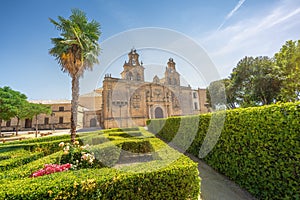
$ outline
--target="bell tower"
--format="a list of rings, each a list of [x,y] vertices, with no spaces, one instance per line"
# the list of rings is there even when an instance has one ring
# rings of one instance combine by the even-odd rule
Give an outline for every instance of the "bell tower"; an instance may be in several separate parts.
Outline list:
[[[169,61],[168,61],[165,73],[165,84],[168,85],[180,86],[180,76],[178,72],[177,72],[175,67],[176,63],[173,60],[173,58],[169,58]]]
[[[123,79],[130,81],[140,81],[144,82],[144,69],[142,61],[140,64],[139,59],[139,55],[136,51],[135,49],[131,49],[131,50],[128,54],[128,62],[125,61],[124,65],[123,66],[123,70],[121,73],[122,80]]]

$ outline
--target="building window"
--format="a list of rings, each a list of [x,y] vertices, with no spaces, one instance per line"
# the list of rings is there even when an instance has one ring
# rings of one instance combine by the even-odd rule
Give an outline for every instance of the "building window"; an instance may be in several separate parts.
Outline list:
[[[64,111],[64,107],[59,107],[59,111]]]
[[[59,117],[59,123],[62,124],[63,124],[63,117]]]
[[[44,124],[46,125],[49,124],[49,118],[47,116],[44,120]]]
[[[193,98],[197,98],[197,93],[195,92],[193,92]]]
[[[196,102],[194,102],[194,109],[197,110],[198,110],[198,103]]]
[[[10,127],[11,125],[11,120],[7,120],[9,121],[6,121],[6,127]]]

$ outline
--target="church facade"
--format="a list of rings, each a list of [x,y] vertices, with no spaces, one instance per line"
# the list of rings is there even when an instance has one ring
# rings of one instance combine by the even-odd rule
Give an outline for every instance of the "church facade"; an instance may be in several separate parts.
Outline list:
[[[164,77],[160,79],[158,76],[154,76],[152,82],[145,82],[144,69],[143,63],[139,59],[139,55],[134,48],[128,54],[128,60],[124,63],[120,78],[111,77],[109,74],[105,75],[103,82],[103,87],[98,89],[91,93],[80,96],[79,103],[90,110],[84,113],[84,127],[88,127],[99,126],[103,128],[146,126],[146,119],[163,118],[174,116],[178,116],[198,114],[207,112],[206,101],[206,89],[193,89],[189,86],[182,86],[180,82],[180,75],[176,69],[176,64],[172,58],[169,59],[164,73]]]

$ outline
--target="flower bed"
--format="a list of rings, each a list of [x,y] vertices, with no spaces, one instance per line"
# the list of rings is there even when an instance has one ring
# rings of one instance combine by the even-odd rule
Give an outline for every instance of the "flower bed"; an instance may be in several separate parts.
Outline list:
[[[101,137],[107,138],[105,141],[101,139],[101,144],[87,146],[85,142],[89,136],[86,134],[78,138],[78,142],[71,144],[66,142],[62,143],[57,141],[52,141],[48,147],[46,144],[47,140],[37,142],[22,144],[15,143],[15,146],[5,146],[10,150],[18,146],[18,148],[24,147],[33,151],[43,151],[44,149],[48,152],[53,151],[49,155],[21,166],[6,171],[0,172],[0,199],[112,199],[197,199],[200,191],[200,182],[198,174],[197,164],[192,161],[184,155],[169,147],[161,141],[151,136],[148,132],[144,135],[144,139],[126,138],[119,137],[113,138],[107,133],[101,132]],[[144,162],[138,163],[132,166],[116,166],[122,151],[123,142],[126,150],[138,152],[139,150],[152,153],[154,159],[148,162]],[[135,127],[125,131],[137,131]],[[92,132],[93,137],[99,135]],[[6,150],[3,146],[2,150]]]

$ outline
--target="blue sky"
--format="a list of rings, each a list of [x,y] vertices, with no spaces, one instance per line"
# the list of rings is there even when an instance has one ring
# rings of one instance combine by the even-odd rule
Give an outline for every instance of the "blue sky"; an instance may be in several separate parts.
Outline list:
[[[115,35],[128,30],[146,27],[155,27],[164,28],[180,32],[189,37],[204,49],[216,67],[221,77],[227,77],[240,59],[246,56],[257,56],[262,55],[273,56],[287,40],[300,40],[300,1],[296,0],[206,0],[182,1],[178,0],[172,1],[167,0],[139,1],[135,0],[127,1],[77,0],[5,0],[1,2],[0,13],[1,20],[0,55],[0,87],[7,85],[26,94],[29,99],[71,99],[71,81],[69,76],[61,71],[56,61],[47,52],[52,46],[50,37],[57,37],[59,33],[48,20],[49,17],[55,19],[59,16],[69,17],[72,8],[79,8],[86,12],[89,19],[94,19],[100,22],[102,34],[99,45]],[[168,58],[158,56],[156,62],[164,66]],[[123,66],[115,66],[120,73]],[[135,44],[127,47],[129,51]],[[147,63],[147,56],[145,55],[144,63]]]

